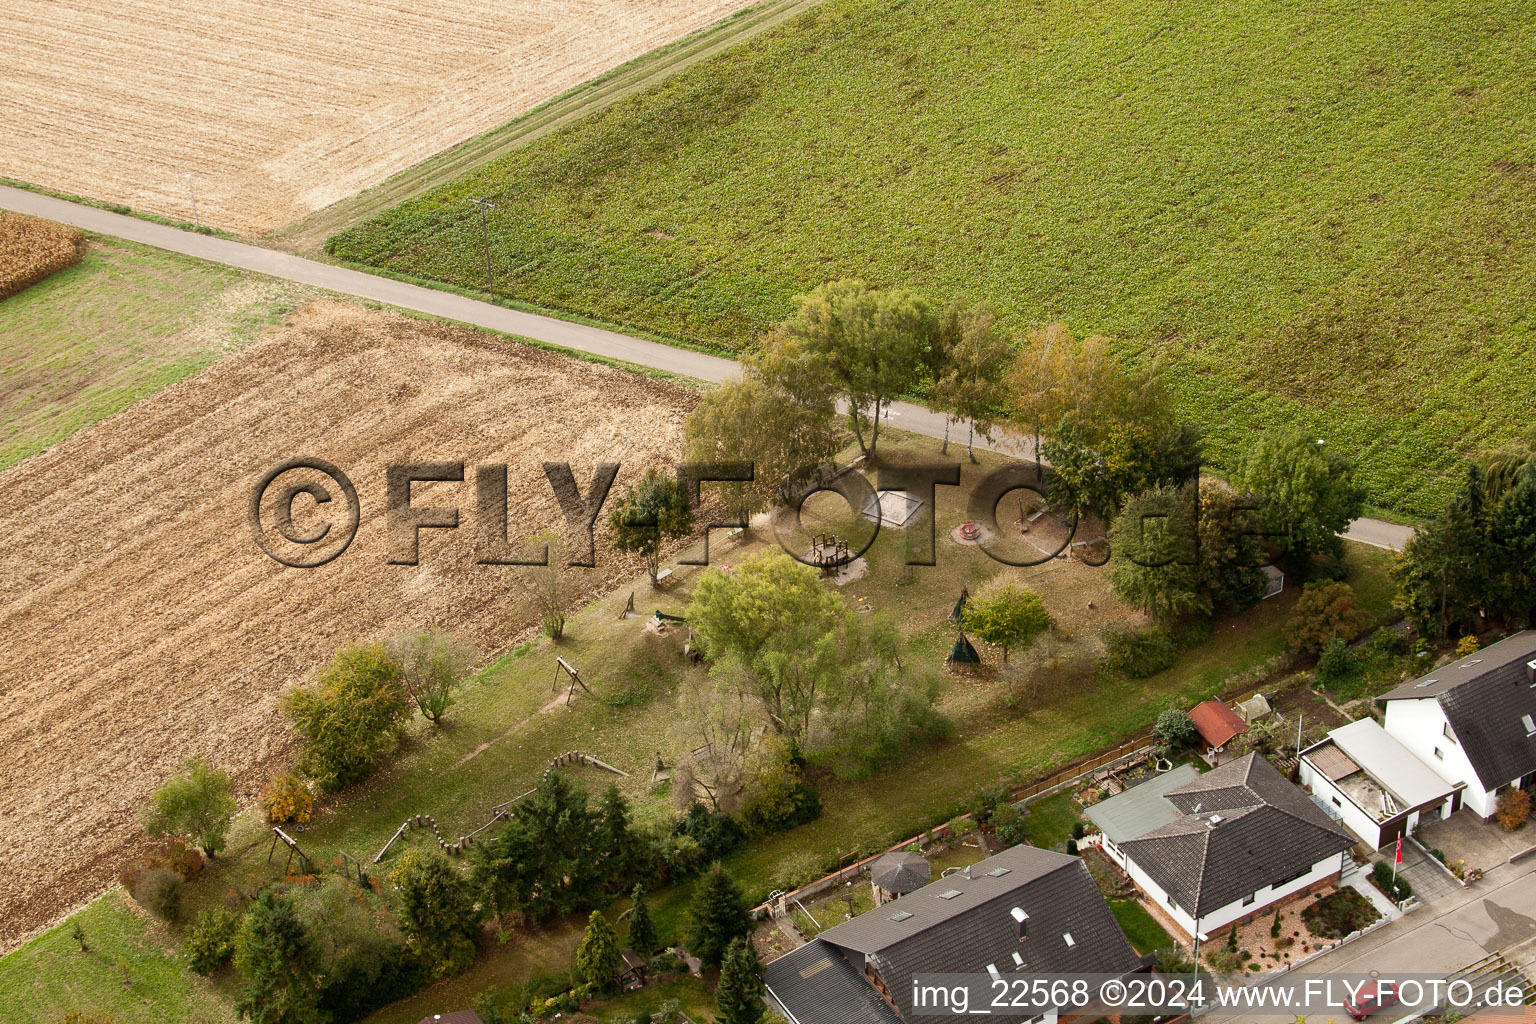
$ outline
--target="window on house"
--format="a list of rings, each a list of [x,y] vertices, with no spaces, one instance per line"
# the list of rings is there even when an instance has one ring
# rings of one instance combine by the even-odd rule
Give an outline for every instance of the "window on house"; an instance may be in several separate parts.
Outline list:
[[[1338,797],[1330,797],[1331,801],[1335,806],[1342,807],[1342,804]]]
[[[1459,742],[1456,738],[1448,721],[1443,726],[1443,736],[1453,742]]]
[[[1256,900],[1256,892],[1255,894],[1251,894],[1244,898],[1242,905],[1246,907],[1252,905]]]
[[[1444,753],[1439,747],[1435,747],[1433,751],[1434,755],[1437,759],[1444,760]]]

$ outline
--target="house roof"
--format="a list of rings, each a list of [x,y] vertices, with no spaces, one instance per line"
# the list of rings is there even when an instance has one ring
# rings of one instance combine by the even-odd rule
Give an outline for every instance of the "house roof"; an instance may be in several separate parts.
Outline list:
[[[1536,631],[1524,631],[1386,693],[1380,699],[1386,701],[1433,698],[1437,701],[1484,789],[1493,790],[1536,769],[1536,736],[1524,725],[1524,716],[1536,717]]]
[[[838,948],[818,938],[773,961],[765,967],[764,980],[769,994],[791,1024],[902,1024],[902,1019],[882,998]]]
[[[1365,718],[1331,731],[1329,735],[1331,741],[1347,758],[1389,791],[1404,810],[1445,798],[1458,788],[1457,784],[1447,782],[1371,718]]]
[[[877,968],[902,1015],[911,1015],[911,978],[920,973],[981,973],[994,966],[1000,973],[1128,973],[1142,966],[1081,859],[1027,846],[1017,846],[973,865],[969,873],[952,874],[820,934],[817,942],[836,951],[858,979],[862,953]],[[774,996],[800,1024],[854,1024],[845,1014],[863,1014],[858,999],[843,1007],[818,1007],[829,995],[815,992],[813,979],[838,968],[787,960],[788,955],[768,965]],[[1024,913],[1025,938],[1021,941],[1014,909]],[[857,1024],[871,1024],[860,1015]]]
[[[1206,743],[1213,747],[1222,747],[1232,739],[1248,729],[1248,724],[1224,703],[1216,700],[1209,700],[1195,706],[1189,713],[1189,717]]]
[[[1199,771],[1190,764],[1181,764],[1168,772],[1154,776],[1117,795],[1094,804],[1086,810],[1087,816],[1112,841],[1118,843],[1138,837],[1176,819],[1179,813],[1177,808],[1163,797],[1168,790],[1180,787],[1199,777]]]
[[[918,854],[903,850],[888,853],[876,860],[870,868],[872,882],[877,886],[890,892],[908,893],[930,883],[932,876],[932,868],[928,861]]]
[[[1170,899],[1196,917],[1230,904],[1266,886],[1294,877],[1318,862],[1353,845],[1356,840],[1262,758],[1252,752],[1165,793],[1165,799],[1183,813],[1179,817],[1121,845],[1124,852],[1168,894]]]

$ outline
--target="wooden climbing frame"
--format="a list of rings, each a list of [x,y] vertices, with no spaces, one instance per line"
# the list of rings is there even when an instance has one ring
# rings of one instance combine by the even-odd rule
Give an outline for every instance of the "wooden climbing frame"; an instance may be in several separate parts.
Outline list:
[[[276,846],[280,840],[288,849],[288,855],[285,863],[284,876],[291,875],[291,868],[294,857],[298,856],[301,873],[306,874],[313,874],[313,862],[302,850],[296,840],[284,832],[281,828],[274,826],[272,830],[274,834],[267,861],[269,866],[275,853]]]
[[[578,671],[561,657],[557,656],[551,692],[556,692],[559,688],[560,679],[562,670],[566,673],[571,681],[569,685],[565,703],[568,708],[573,698],[578,685],[590,695],[591,691],[580,677]]]

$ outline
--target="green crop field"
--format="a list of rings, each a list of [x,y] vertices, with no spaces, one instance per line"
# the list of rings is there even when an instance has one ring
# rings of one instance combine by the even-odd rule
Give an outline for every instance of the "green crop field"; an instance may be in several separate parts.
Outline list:
[[[961,293],[992,300],[1015,329],[1063,319],[1078,333],[1106,333],[1134,356],[1159,348],[1176,357],[1177,388],[1223,461],[1255,427],[1300,420],[1361,461],[1376,506],[1416,515],[1434,508],[1455,458],[1507,439],[1528,415],[1536,338],[1536,2],[1514,0],[1479,5],[1207,0],[1169,7],[1127,2],[832,0],[788,24],[331,239],[335,256],[414,276],[480,288],[485,270],[475,196],[495,197],[492,244],[498,287],[522,302],[582,314],[693,345],[738,350],[791,308],[792,295],[845,274],[914,287],[940,301]]]

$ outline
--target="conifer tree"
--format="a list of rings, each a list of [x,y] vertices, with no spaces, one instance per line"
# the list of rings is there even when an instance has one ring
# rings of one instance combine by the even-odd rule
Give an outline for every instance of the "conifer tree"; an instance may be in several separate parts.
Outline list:
[[[719,967],[731,941],[749,935],[752,925],[745,896],[732,878],[720,865],[715,864],[696,889],[691,906],[691,930],[689,936],[689,952],[698,957],[704,967]]]
[[[755,950],[748,939],[739,938],[732,941],[723,959],[720,980],[716,990],[716,1000],[719,1013],[718,1024],[758,1024],[765,1012],[763,997],[765,989],[762,973],[762,967]]]

